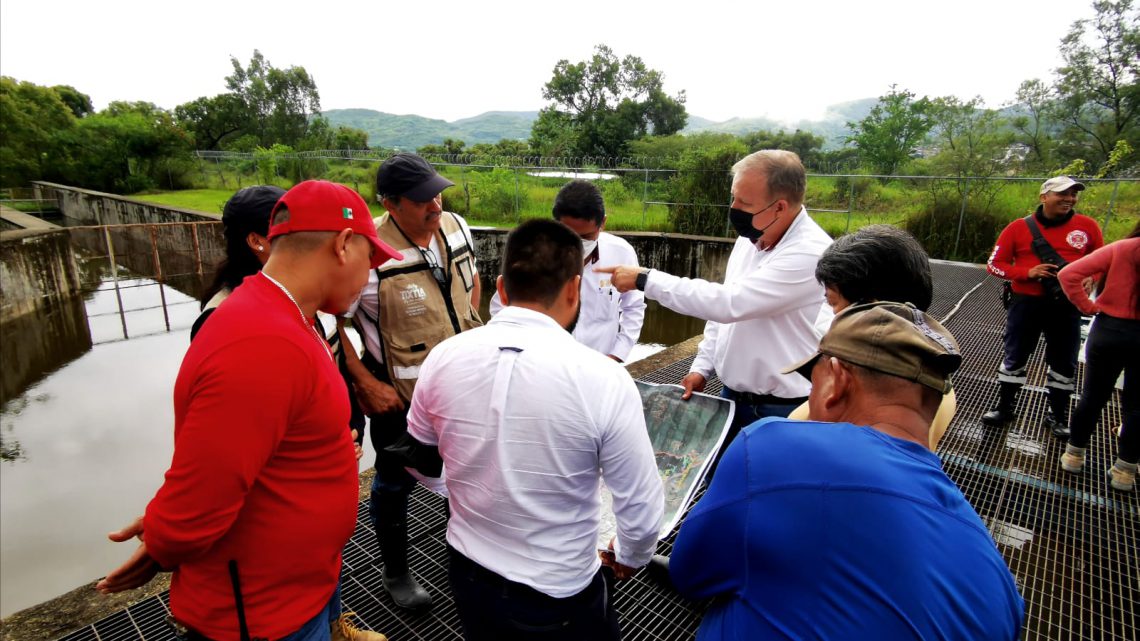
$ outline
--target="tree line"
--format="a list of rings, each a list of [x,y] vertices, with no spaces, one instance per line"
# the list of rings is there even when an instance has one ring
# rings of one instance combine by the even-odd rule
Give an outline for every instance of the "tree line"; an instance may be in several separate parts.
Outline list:
[[[1024,80],[1010,104],[1000,109],[986,108],[980,98],[928,97],[892,85],[864,119],[846,123],[851,132],[840,149],[824,151],[824,138],[805,131],[757,131],[742,135],[707,133],[680,135],[687,121],[684,90],[670,96],[663,89],[664,75],[633,54],[620,57],[601,43],[588,61],[559,60],[541,92],[547,103],[534,122],[529,139],[468,146],[461,140],[448,139],[416,150],[428,156],[581,157],[587,164],[622,163],[633,157],[654,158],[655,167],[684,173],[674,188],[676,202],[723,203],[728,195],[723,173],[738,158],[759,148],[795,150],[815,172],[987,177],[992,175],[1061,173],[1103,177],[1137,174],[1140,157],[1140,20],[1131,0],[1094,0],[1093,17],[1076,21],[1058,45],[1064,63],[1049,82],[1039,79]],[[158,187],[173,189],[191,186],[195,149],[254,152],[260,155],[320,149],[368,149],[365,131],[331,124],[321,114],[317,84],[303,67],[275,68],[256,50],[247,66],[232,57],[233,72],[225,78],[227,92],[211,97],[202,97],[167,111],[147,102],[115,102],[96,114],[88,97],[70,86],[44,87],[4,77],[0,84],[0,185],[16,186],[38,177],[125,194]]]
[[[227,91],[212,97],[201,97],[168,111],[148,102],[115,101],[96,113],[89,97],[71,86],[45,87],[7,77],[0,78],[0,186],[19,186],[35,179],[55,180],[83,187],[119,193],[132,193],[155,188],[175,189],[192,187],[190,176],[196,167],[194,150],[223,150],[247,152],[272,149],[279,152],[325,149],[367,149],[367,133],[356,129],[332,126],[320,113],[320,99],[315,81],[302,67],[276,68],[256,49],[247,66],[232,58],[233,73],[225,78]]]

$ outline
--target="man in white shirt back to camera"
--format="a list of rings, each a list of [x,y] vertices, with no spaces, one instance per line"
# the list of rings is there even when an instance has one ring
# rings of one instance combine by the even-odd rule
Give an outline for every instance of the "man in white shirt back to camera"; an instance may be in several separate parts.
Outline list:
[[[618,640],[621,636],[611,589],[600,566],[605,562],[620,581],[648,562],[656,546],[665,500],[635,383],[621,365],[575,341],[571,335],[579,311],[582,241],[569,227],[552,220],[529,220],[513,230],[507,238],[497,290],[505,306],[487,325],[449,338],[437,346],[423,363],[408,417],[408,433],[418,444],[421,473],[438,477],[442,462],[451,510],[447,533],[450,583],[466,641],[535,638],[547,640]],[[599,484],[603,477],[612,494],[617,530],[611,552],[599,554],[595,546],[600,517]]]
[[[625,362],[639,337],[644,319],[646,306],[642,292],[637,290],[619,292],[610,284],[610,275],[595,272],[593,268],[600,265],[639,265],[636,252],[627,241],[604,231],[606,216],[604,200],[600,191],[593,183],[583,180],[574,180],[563,186],[556,197],[553,206],[553,217],[579,235],[582,241],[584,259],[580,289],[581,313],[573,333],[574,338],[585,345],[619,362]],[[490,301],[490,312],[493,317],[503,308],[497,292]]]

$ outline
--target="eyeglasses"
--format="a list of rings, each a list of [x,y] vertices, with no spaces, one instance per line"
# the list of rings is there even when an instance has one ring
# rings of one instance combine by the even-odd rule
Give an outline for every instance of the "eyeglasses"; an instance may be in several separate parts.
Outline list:
[[[447,285],[447,275],[443,268],[439,265],[434,253],[430,251],[425,251],[420,247],[420,252],[431,271],[433,278],[441,285]]]

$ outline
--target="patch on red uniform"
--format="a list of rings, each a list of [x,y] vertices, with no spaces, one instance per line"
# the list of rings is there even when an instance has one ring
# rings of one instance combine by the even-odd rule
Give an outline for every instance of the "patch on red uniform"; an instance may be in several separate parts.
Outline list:
[[[1066,237],[1066,242],[1072,247],[1079,250],[1084,248],[1088,243],[1089,239],[1087,233],[1081,230],[1075,230],[1068,233]]]

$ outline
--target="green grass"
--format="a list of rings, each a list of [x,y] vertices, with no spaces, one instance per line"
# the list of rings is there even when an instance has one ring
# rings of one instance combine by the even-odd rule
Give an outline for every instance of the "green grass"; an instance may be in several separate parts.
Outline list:
[[[901,226],[909,217],[928,217],[934,191],[943,192],[944,206],[959,210],[960,195],[951,181],[924,179],[891,179],[885,182],[870,177],[841,178],[813,176],[808,178],[807,201],[814,219],[834,237],[876,222]],[[464,215],[471,225],[510,228],[522,220],[549,217],[555,197],[566,179],[529,176],[526,169],[500,169],[496,175],[491,169],[471,166],[443,166],[440,171],[457,185],[445,192],[446,208]],[[607,230],[671,232],[670,212],[667,205],[643,205],[642,200],[666,201],[664,179],[642,181],[637,171],[618,180],[598,181],[607,205]],[[252,161],[206,162],[191,176],[201,189],[135,195],[136,199],[218,215],[227,199],[239,188],[260,183]],[[1102,224],[1107,242],[1125,237],[1140,218],[1140,182],[1091,183],[1078,202],[1078,210]],[[1037,206],[1037,180],[992,182],[988,191],[972,184],[966,217],[989,212],[1008,222],[1027,214]],[[339,182],[359,191],[375,216],[384,212],[375,200],[372,186],[376,164],[371,161],[324,161],[311,167],[323,170],[323,178]],[[290,181],[278,176],[274,183],[288,189]],[[947,253],[931,247],[932,253]]]

